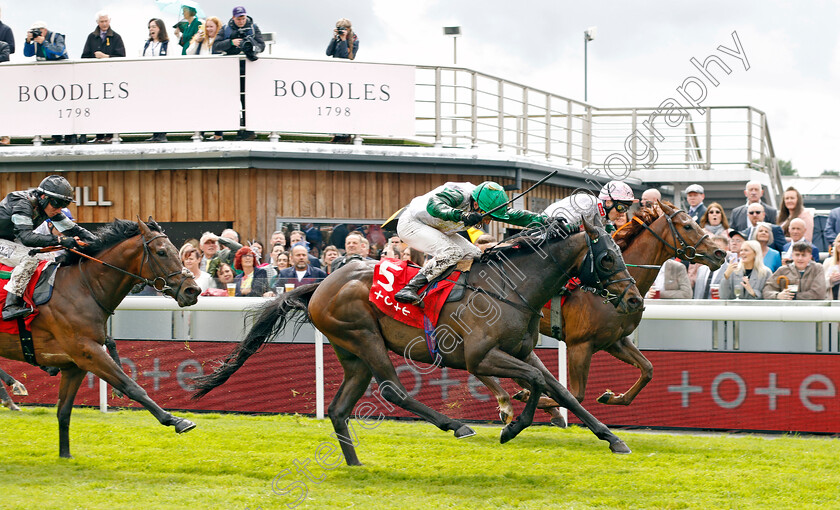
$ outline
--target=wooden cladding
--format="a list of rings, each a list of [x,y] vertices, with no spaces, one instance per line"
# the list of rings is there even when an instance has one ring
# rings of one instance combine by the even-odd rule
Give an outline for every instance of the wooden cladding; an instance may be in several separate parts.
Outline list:
[[[247,169],[225,170],[193,170],[115,171],[97,172],[61,172],[74,187],[90,187],[93,200],[99,186],[105,187],[105,195],[112,205],[106,207],[71,204],[70,209],[79,223],[97,223],[108,222],[115,218],[135,219],[138,214],[145,219],[151,216],[159,222],[232,222],[234,227],[243,237],[267,240],[275,229],[275,218],[315,218],[329,221],[334,218],[384,220],[415,197],[449,181],[478,183],[488,177],[442,174]],[[0,173],[0,190],[3,196],[12,191],[36,187],[48,173]],[[532,191],[533,195],[556,200],[567,195],[571,189],[545,185]],[[503,185],[512,184],[513,180],[495,178]],[[523,181],[523,191],[534,182]]]

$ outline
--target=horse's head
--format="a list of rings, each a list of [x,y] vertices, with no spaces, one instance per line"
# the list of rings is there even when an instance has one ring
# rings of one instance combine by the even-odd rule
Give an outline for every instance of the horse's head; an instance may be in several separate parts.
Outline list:
[[[629,313],[640,311],[643,305],[643,299],[636,286],[634,279],[628,274],[620,249],[602,227],[590,225],[584,218],[583,224],[586,234],[588,249],[579,270],[579,277],[583,285],[595,289],[598,294],[605,298],[605,302],[610,302],[622,313]]]
[[[658,230],[662,241],[681,259],[706,265],[713,271],[718,269],[724,263],[726,253],[715,245],[707,233],[685,212],[675,208],[666,202],[658,202],[663,213],[658,220],[651,225],[653,233]],[[664,216],[664,223],[657,230],[652,227],[662,220]]]
[[[165,234],[153,231],[138,217],[137,223],[143,239],[144,255],[140,275],[148,280],[155,289],[176,300],[181,307],[190,306],[196,303],[201,290],[196,283],[191,273],[183,266],[177,250]],[[148,222],[153,222],[151,216]]]

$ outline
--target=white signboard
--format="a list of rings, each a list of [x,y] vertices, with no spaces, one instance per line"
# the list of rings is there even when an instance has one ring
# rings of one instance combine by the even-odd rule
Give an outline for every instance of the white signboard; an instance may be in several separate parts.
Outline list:
[[[259,131],[362,134],[386,136],[410,137],[415,135],[415,68],[411,66],[357,63],[345,60],[324,61],[296,61],[266,58],[248,63],[246,73],[246,123],[248,129]]]
[[[118,133],[178,131],[235,130],[239,128],[239,67],[237,58],[167,58],[138,60],[116,59],[68,62],[51,62],[0,66],[0,133],[15,136],[54,135],[90,133]]]

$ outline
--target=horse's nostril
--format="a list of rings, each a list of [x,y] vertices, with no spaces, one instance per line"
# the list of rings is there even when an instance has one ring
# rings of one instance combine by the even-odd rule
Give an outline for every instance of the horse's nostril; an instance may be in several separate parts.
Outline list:
[[[636,297],[632,297],[628,299],[628,303],[631,307],[633,309],[637,309],[641,306],[643,302],[640,298]]]

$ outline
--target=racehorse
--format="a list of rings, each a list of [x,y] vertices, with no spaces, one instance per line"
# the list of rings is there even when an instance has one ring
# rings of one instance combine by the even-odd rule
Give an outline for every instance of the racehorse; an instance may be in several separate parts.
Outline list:
[[[54,290],[50,301],[39,307],[39,315],[30,323],[36,363],[59,368],[61,373],[57,411],[59,430],[59,457],[71,458],[69,443],[69,426],[74,398],[87,372],[91,372],[147,409],[164,425],[173,426],[178,434],[196,427],[191,421],[174,416],[160,408],[135,381],[126,375],[105,349],[107,320],[136,283],[142,282],[175,299],[182,308],[196,303],[200,290],[189,272],[183,268],[178,252],[158,225],[149,217],[148,223],[117,220],[97,230],[97,240],[81,250],[95,260],[81,257],[78,252],[69,254],[56,273]],[[26,361],[18,335],[0,334],[0,355],[13,360]]]
[[[604,300],[591,292],[575,289],[567,297],[562,307],[562,334],[555,334],[548,315],[540,321],[540,334],[564,340],[567,346],[569,389],[578,402],[583,402],[592,355],[601,349],[620,360],[640,369],[640,377],[627,392],[616,395],[608,390],[596,400],[600,403],[610,405],[629,405],[652,378],[652,365],[633,343],[629,335],[637,328],[642,316],[641,310],[626,315],[617,313],[614,307],[604,303]],[[639,209],[629,223],[614,234],[614,240],[621,249],[625,260],[640,292],[644,295],[650,288],[658,273],[650,267],[645,268],[633,267],[641,264],[660,265],[672,256],[706,265],[713,271],[719,268],[725,260],[725,252],[717,247],[703,230],[684,212],[675,208],[669,202],[659,202],[662,214],[653,208]],[[491,378],[481,376],[480,380],[497,396],[502,421],[507,424],[512,420],[514,411],[508,393]],[[539,405],[540,409],[556,407],[557,403],[543,397]],[[530,397],[528,390],[523,390],[514,398],[526,400]]]
[[[0,369],[0,380],[7,385],[13,390],[13,394],[23,396],[29,395],[24,385],[4,371]],[[0,384],[0,405],[7,407],[12,411],[20,411],[20,409],[14,402],[4,387]]]
[[[571,410],[601,439],[609,442],[614,453],[630,453],[629,448],[605,426],[586,411],[543,365],[534,353],[542,305],[562,288],[571,276],[577,274],[589,285],[600,287],[621,313],[633,313],[642,307],[643,301],[625,267],[618,248],[602,228],[584,224],[584,232],[569,234],[560,222],[551,222],[546,228],[531,230],[502,248],[487,252],[472,268],[463,301],[444,305],[436,331],[443,366],[468,370],[472,374],[522,379],[534,392],[521,415],[502,430],[500,441],[506,443],[531,423],[542,389]],[[224,382],[262,345],[283,329],[290,320],[302,315],[329,339],[344,370],[344,379],[329,407],[329,415],[338,438],[348,438],[347,420],[356,403],[365,392],[373,376],[378,382],[380,395],[387,401],[421,417],[445,431],[452,430],[457,438],[473,435],[473,429],[431,409],[409,396],[400,381],[387,353],[389,349],[415,361],[435,363],[425,343],[416,341],[423,333],[382,313],[369,300],[375,263],[353,262],[330,275],[321,283],[298,288],[259,308],[258,317],[247,335],[214,373],[195,380],[197,398]],[[360,465],[354,445],[342,440],[341,447],[348,465]]]

